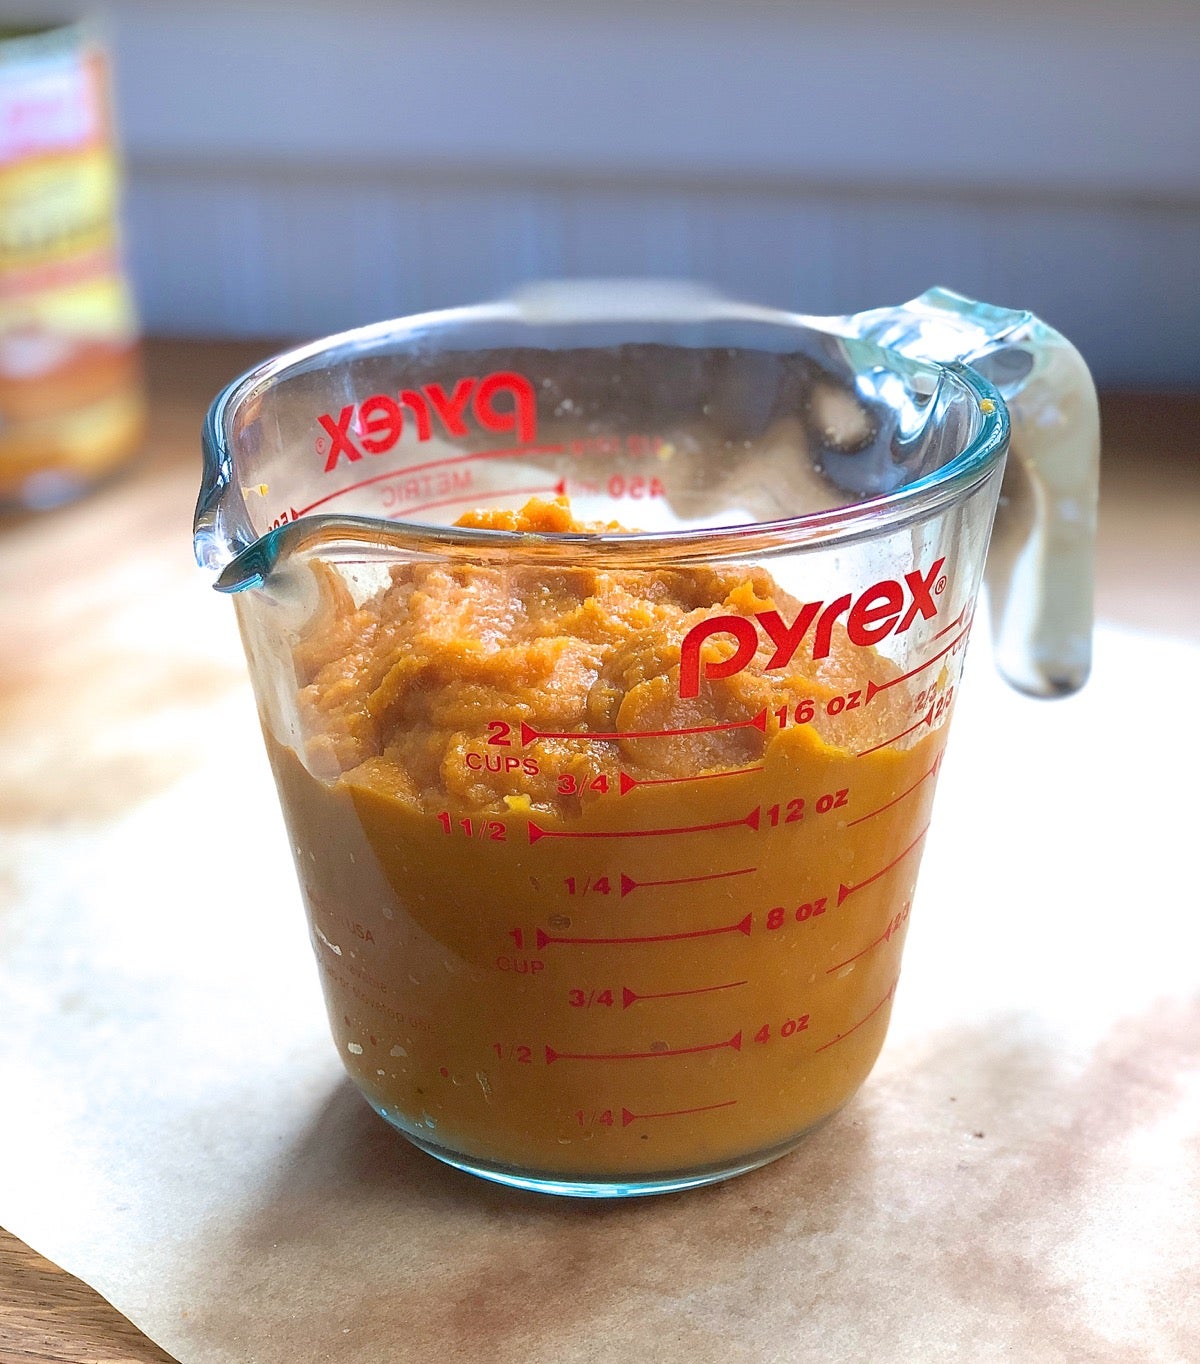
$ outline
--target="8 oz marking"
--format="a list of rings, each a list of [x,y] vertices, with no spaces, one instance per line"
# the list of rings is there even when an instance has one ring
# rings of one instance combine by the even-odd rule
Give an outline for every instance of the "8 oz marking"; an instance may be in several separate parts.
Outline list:
[[[791,916],[797,922],[804,922],[824,914],[828,907],[828,897],[819,897],[811,901],[799,904]],[[770,932],[781,928],[789,916],[788,910],[783,906],[775,906],[766,913],[763,926]]]

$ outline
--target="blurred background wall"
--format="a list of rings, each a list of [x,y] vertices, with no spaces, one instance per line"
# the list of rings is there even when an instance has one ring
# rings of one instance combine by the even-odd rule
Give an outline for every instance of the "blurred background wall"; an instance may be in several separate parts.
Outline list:
[[[1006,306],[1030,307],[1076,340],[1103,386],[1163,387],[1200,381],[1200,5],[1194,0],[843,0],[553,0],[114,0],[103,6],[115,54],[120,127],[128,173],[126,212],[131,263],[147,330],[177,334],[312,335],[408,311],[476,301],[537,277],[619,273],[694,276],[750,299],[822,314],[898,302],[937,282]],[[65,0],[1,0],[3,18],[62,16]]]

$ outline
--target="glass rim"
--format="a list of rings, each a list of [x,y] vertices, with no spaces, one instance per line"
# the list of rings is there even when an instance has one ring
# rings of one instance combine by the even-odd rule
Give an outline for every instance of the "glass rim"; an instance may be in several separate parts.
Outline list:
[[[305,515],[250,538],[246,508],[227,505],[236,488],[227,425],[232,413],[254,395],[316,359],[333,364],[349,355],[457,325],[524,320],[513,299],[421,313],[350,329],[287,349],[259,363],[223,387],[208,408],[202,430],[203,472],[193,525],[196,561],[219,574],[214,586],[225,593],[260,585],[281,559],[301,551],[345,545],[382,557],[398,549],[445,558],[569,563],[615,561],[627,567],[710,562],[815,545],[849,544],[924,519],[963,498],[988,477],[1007,450],[1011,424],[1005,403],[996,387],[967,364],[915,358],[869,341],[853,340],[885,357],[949,374],[974,398],[979,425],[971,441],[946,465],[896,490],[837,507],[769,520],[699,529],[603,532],[526,532],[463,527],[336,513]],[[691,319],[657,316],[605,317],[603,321],[650,324],[689,320],[755,322],[838,335],[819,323],[830,320],[740,303],[708,294],[711,313]],[[554,320],[565,324],[595,320],[562,316]],[[228,529],[241,532],[241,544],[225,535]]]

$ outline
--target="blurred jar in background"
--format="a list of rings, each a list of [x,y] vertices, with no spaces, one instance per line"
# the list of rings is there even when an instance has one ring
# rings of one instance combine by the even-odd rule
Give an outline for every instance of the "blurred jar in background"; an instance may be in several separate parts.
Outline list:
[[[136,454],[142,439],[145,416],[136,315],[120,257],[119,174],[112,127],[107,57],[101,40],[87,23],[52,26],[1,23],[0,28],[0,505],[48,506],[71,498]]]

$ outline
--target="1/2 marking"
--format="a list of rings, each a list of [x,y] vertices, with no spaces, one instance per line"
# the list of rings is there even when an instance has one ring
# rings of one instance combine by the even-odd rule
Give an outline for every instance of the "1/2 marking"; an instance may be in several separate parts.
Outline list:
[[[582,839],[597,838],[601,839],[651,837],[704,833],[721,829],[745,826],[755,830],[759,828],[760,810],[757,806],[746,815],[740,818],[693,826],[680,826],[651,829],[611,830],[552,830],[543,828],[531,820],[528,824],[528,841],[532,845],[542,838],[577,838]]]
[[[664,1048],[644,1052],[624,1053],[562,1053],[547,1044],[544,1049],[546,1065],[562,1060],[589,1061],[622,1061],[648,1059],[661,1059],[726,1049],[741,1051],[743,1031],[739,1030],[733,1037],[722,1041],[679,1048]]]

